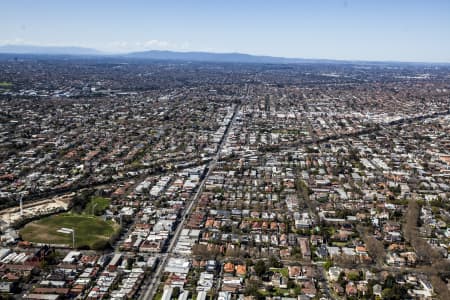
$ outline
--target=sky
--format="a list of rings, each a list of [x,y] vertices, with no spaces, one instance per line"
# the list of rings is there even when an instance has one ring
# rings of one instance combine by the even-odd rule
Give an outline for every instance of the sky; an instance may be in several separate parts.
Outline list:
[[[0,45],[10,44],[66,46],[79,46],[93,48],[108,52],[123,52],[148,50],[203,51],[214,52],[237,52],[253,54],[300,58],[317,58],[357,60],[450,62],[450,0],[227,0],[126,0],[1,0],[0,21]]]

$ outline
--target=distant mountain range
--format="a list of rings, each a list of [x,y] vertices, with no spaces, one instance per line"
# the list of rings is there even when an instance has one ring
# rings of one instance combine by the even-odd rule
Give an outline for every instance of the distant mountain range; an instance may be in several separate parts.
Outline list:
[[[103,53],[97,50],[89,48],[79,47],[71,47],[49,46],[45,46],[23,45],[4,45],[0,47],[0,53],[17,54],[36,54],[59,55],[102,55]]]
[[[130,53],[125,55],[127,57],[143,59],[168,60],[198,61],[223,62],[253,63],[297,63],[307,61],[304,59],[295,59],[279,57],[266,56],[262,56],[238,53],[222,53],[200,52],[181,52],[167,51],[149,50],[151,51],[137,52]]]
[[[98,50],[90,48],[78,47],[48,46],[20,45],[0,45],[0,54],[23,55],[51,55],[109,57],[121,59],[167,60],[204,62],[241,63],[261,63],[278,64],[301,63],[341,63],[345,62],[358,63],[367,63],[369,62],[322,59],[287,58],[281,57],[255,55],[239,53],[223,53],[201,52],[182,52],[159,50],[153,50],[138,52],[134,52],[118,54],[102,52]],[[380,64],[389,63],[398,63],[396,62],[379,62],[371,61],[370,63]],[[405,65],[405,62],[400,63]]]
[[[301,59],[254,55],[239,53],[223,53],[201,52],[184,52],[168,51],[154,50],[117,54],[101,52],[95,49],[79,47],[38,46],[30,45],[5,45],[0,47],[0,54],[7,54],[46,55],[62,55],[85,56],[102,56],[122,58],[160,60],[167,60],[190,61],[200,62],[253,63],[273,63],[282,64],[289,63],[329,61],[332,60],[321,60]]]

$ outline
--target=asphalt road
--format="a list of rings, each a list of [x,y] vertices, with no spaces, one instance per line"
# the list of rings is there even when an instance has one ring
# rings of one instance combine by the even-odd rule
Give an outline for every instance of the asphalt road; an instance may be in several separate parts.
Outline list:
[[[197,202],[200,195],[203,189],[203,187],[212,170],[213,170],[216,164],[220,157],[220,153],[222,149],[228,138],[229,133],[231,128],[235,121],[240,106],[236,105],[232,118],[228,125],[214,157],[207,165],[208,169],[207,173],[201,181],[194,196],[183,213],[181,217],[181,221],[174,233],[168,248],[166,255],[163,255],[159,264],[148,286],[143,288],[143,293],[140,299],[147,300],[152,300],[157,290],[163,271],[168,259],[173,255],[173,250],[178,241],[181,232],[184,227],[186,221],[186,217],[190,214],[193,208]]]

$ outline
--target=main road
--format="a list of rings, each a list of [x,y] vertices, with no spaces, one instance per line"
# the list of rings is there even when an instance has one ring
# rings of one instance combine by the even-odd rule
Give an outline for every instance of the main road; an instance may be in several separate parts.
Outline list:
[[[221,140],[216,150],[216,152],[212,160],[207,165],[207,172],[201,181],[192,199],[182,214],[180,223],[177,227],[167,249],[166,253],[162,254],[160,263],[155,271],[150,282],[147,287],[143,287],[143,293],[140,299],[145,300],[149,300],[153,299],[158,287],[165,266],[168,260],[172,255],[173,250],[178,241],[181,232],[186,221],[186,217],[189,215],[196,204],[203,189],[205,183],[211,172],[220,158],[220,153],[228,138],[230,130],[234,123],[240,107],[240,105],[236,105],[234,108],[233,115]]]

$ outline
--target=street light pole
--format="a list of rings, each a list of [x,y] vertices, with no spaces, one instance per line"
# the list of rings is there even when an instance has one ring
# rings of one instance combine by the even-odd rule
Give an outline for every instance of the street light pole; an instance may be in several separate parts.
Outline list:
[[[72,244],[74,250],[75,248],[75,229],[73,228],[63,228],[65,227],[61,228],[60,229],[56,231],[63,234],[72,234]]]
[[[20,200],[19,198],[20,205],[19,203],[20,207],[20,217],[23,217],[23,197],[24,196],[20,195]]]
[[[74,251],[75,249],[75,231],[72,227],[72,234],[73,246]]]

